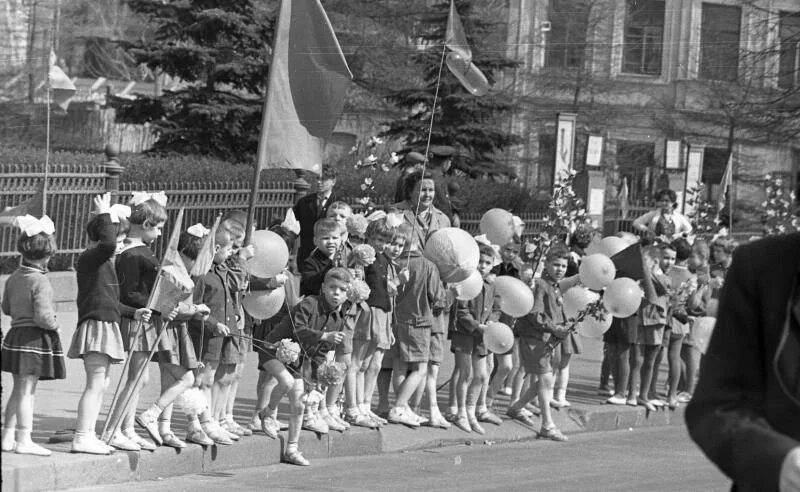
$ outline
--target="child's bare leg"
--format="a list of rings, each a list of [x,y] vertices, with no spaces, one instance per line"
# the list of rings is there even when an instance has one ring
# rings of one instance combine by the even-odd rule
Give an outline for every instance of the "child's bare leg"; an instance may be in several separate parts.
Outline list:
[[[362,369],[365,360],[369,345],[369,341],[353,339],[353,352],[350,356],[349,364],[345,381],[345,405],[348,415],[354,412],[360,414],[360,409],[359,405],[363,398],[364,390],[364,381]]]
[[[696,385],[697,375],[702,354],[695,346],[684,344],[681,348],[681,358],[684,363],[685,371],[683,381],[682,389],[691,395],[693,394]]]
[[[487,406],[491,407],[496,395],[505,387],[507,378],[509,381],[508,387],[513,385],[513,379],[511,375],[513,367],[513,354],[495,355],[497,369],[494,376],[491,380],[486,395],[486,400]]]
[[[438,394],[437,389],[438,375],[440,367],[439,363],[433,362],[429,362],[428,367],[428,371],[426,381],[426,389],[428,397],[429,414],[431,420],[441,420],[442,416],[438,404]]]
[[[244,362],[236,363],[232,377],[232,379],[226,400],[225,413],[225,419],[229,421],[233,422],[233,416],[235,401],[238,391],[239,384],[241,380],[244,369]]]
[[[306,466],[310,464],[302,455],[298,449],[299,436],[302,424],[304,413],[304,405],[302,400],[304,392],[304,384],[302,379],[295,379],[292,385],[289,393],[290,411],[289,425],[286,448],[283,456],[284,460],[293,464]],[[283,377],[278,377],[280,383]],[[287,374],[289,373],[284,369]]]
[[[471,356],[471,361],[472,377],[467,390],[466,401],[466,411],[469,424],[472,430],[483,435],[484,430],[478,423],[476,415],[476,405],[482,390],[488,380],[488,374],[486,357],[482,357],[475,351]]]
[[[13,451],[15,444],[15,430],[17,423],[17,411],[19,398],[20,388],[21,385],[16,384],[16,376],[15,376],[12,390],[6,405],[4,416],[2,436],[2,451]]]
[[[86,376],[86,385],[78,405],[78,413],[75,437],[95,437],[95,428],[108,378],[108,372],[110,364],[110,358],[104,354],[93,352],[84,355],[83,359]]]
[[[450,417],[454,417],[458,415],[458,411],[459,407],[458,402],[458,384],[460,377],[460,373],[458,364],[454,364],[454,368],[448,383],[448,413]]]
[[[641,344],[631,344],[631,370],[629,379],[628,396],[629,401],[637,401],[636,397],[640,392],[640,388],[642,384],[642,370],[645,346]]]
[[[541,410],[542,426],[543,429],[550,429],[556,426],[555,425],[552,419],[552,413],[550,407],[550,401],[555,381],[555,376],[553,372],[546,372],[546,373],[538,375],[538,381],[536,385]]]
[[[335,354],[335,362],[344,363],[346,366],[344,382],[336,385],[329,385],[326,391],[326,404],[327,412],[337,420],[341,420],[337,402],[344,386],[345,392],[345,398],[347,398],[347,393],[350,392],[350,398],[355,398],[355,380],[350,371],[351,363],[351,354]],[[344,420],[339,423],[344,425]]]
[[[121,422],[118,429],[126,434],[134,435],[134,421],[136,410],[138,403],[140,389],[146,386],[149,380],[149,372],[147,366],[149,359],[149,352],[139,351],[134,351],[129,355],[130,361],[127,374],[120,377],[126,377],[125,385],[118,398],[117,403],[110,416],[111,422]],[[134,389],[134,385],[137,375],[143,369],[141,381],[138,387]],[[126,400],[130,401],[127,410],[122,408]]]
[[[680,352],[682,344],[682,337],[677,338],[673,337],[669,342],[668,352],[669,376],[668,399],[670,406],[674,407],[676,404],[677,387],[680,376],[680,369],[681,365]]]
[[[566,395],[569,378],[569,365],[571,354],[562,354],[561,361],[556,377],[554,392],[554,402],[556,406],[569,406],[569,403],[566,399]]]
[[[387,412],[389,411],[390,405],[389,394],[393,379],[393,368],[380,368],[376,382],[376,387],[378,391],[378,413]]]
[[[630,375],[630,364],[629,360],[630,354],[630,345],[626,343],[618,343],[613,343],[614,357],[614,361],[616,365],[616,371],[614,375],[615,391],[614,398],[623,399],[626,397],[626,392]]]
[[[654,368],[648,395],[648,399],[656,399],[657,389],[657,384],[661,365],[664,357],[668,350],[669,345],[670,331],[665,331],[663,338],[662,344],[658,346],[654,363]]]
[[[641,379],[639,396],[639,400],[650,401],[651,385],[651,381],[653,380],[654,366],[657,355],[661,347],[660,345],[644,345],[643,348],[644,353],[643,362],[641,368]]]
[[[34,443],[31,438],[33,419],[35,390],[38,382],[38,376],[24,375],[13,375],[15,389],[19,387],[16,400],[16,428],[15,430],[16,452],[20,454],[29,454],[41,456],[47,456],[52,455],[50,451]]]
[[[399,387],[397,394],[395,406],[403,408],[410,409],[409,404],[409,400],[418,387],[425,375],[423,367],[423,363],[417,362],[412,362],[408,363],[400,361],[395,373],[399,372],[404,375],[408,371],[407,375],[402,381]]]

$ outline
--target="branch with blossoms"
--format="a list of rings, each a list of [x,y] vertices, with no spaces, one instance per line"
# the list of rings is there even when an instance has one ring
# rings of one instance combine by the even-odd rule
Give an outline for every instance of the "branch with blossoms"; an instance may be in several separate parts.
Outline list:
[[[705,191],[705,186],[702,182],[698,182],[695,186],[687,190],[686,204],[692,208],[687,216],[692,226],[695,235],[706,239],[722,235],[727,235],[727,230],[723,225],[723,221],[720,216],[716,203],[710,202],[704,199]]]
[[[787,185],[792,184],[779,175],[766,174],[764,178],[764,183],[766,194],[766,198],[761,205],[764,210],[762,222],[765,235],[773,235],[784,234],[800,230],[800,221],[795,193]]]
[[[356,161],[354,164],[354,169],[368,173],[363,179],[360,188],[364,195],[358,198],[358,202],[363,206],[366,214],[367,214],[376,208],[376,204],[373,198],[375,195],[375,185],[378,172],[387,172],[400,161],[400,157],[394,152],[390,152],[385,140],[376,136],[372,136],[367,139],[366,143],[362,146],[360,142],[351,148],[350,155],[356,157]]]
[[[582,310],[577,313],[576,317],[567,319],[564,325],[567,331],[577,333],[577,328],[579,324],[591,316],[601,322],[606,320],[606,317],[610,315],[603,302],[603,293],[600,291],[600,296],[597,300],[590,303]],[[551,336],[546,345],[546,350],[552,352],[560,344],[562,340]]]

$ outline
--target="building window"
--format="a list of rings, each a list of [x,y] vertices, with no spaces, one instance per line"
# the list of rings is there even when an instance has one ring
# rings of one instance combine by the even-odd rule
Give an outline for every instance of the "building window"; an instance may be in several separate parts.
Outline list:
[[[545,66],[549,68],[566,69],[577,69],[583,66],[587,46],[586,41],[589,13],[589,7],[586,2],[579,0],[551,0],[549,6],[549,21],[552,29],[548,32]]]
[[[741,7],[702,3],[701,37],[699,77],[708,80],[736,81],[738,76],[740,29]]]
[[[718,200],[721,182],[728,162],[728,151],[725,149],[707,147],[704,151],[703,160],[701,182],[704,184],[705,196],[701,197],[707,201],[714,202]]]
[[[656,164],[655,160],[654,143],[648,142],[635,142],[618,140],[616,160],[620,176],[620,184],[625,177],[629,187],[629,202],[633,204],[648,204],[654,192],[660,170]]]
[[[538,142],[539,146],[538,150],[537,173],[537,188],[542,195],[547,196],[551,195],[554,182],[554,176],[556,144],[555,135],[548,133],[540,133],[538,137]]]
[[[627,0],[626,7],[626,12],[622,71],[628,73],[652,75],[661,75],[662,51],[665,8],[664,1],[656,0]]]
[[[780,46],[779,77],[778,81],[779,87],[786,89],[800,88],[800,12],[781,12],[779,29],[780,35]]]

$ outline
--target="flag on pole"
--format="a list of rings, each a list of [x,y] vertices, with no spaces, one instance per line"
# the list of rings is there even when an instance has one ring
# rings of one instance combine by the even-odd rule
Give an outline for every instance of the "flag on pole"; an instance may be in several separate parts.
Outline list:
[[[194,284],[189,275],[178,250],[178,245],[181,232],[184,209],[181,208],[172,231],[154,286],[151,292],[148,307],[160,313],[168,314],[181,302],[187,299],[193,292]]]
[[[629,199],[629,190],[627,181],[627,177],[624,177],[622,186],[618,196],[619,201],[619,205],[622,219],[626,219],[628,215],[630,206]]]
[[[69,78],[57,64],[57,58],[54,52],[51,50],[49,69],[48,78],[49,76],[49,84],[51,92],[52,101],[66,111],[70,101],[76,92],[76,87]]]
[[[319,173],[321,169],[324,139],[330,136],[343,109],[346,91],[352,80],[352,76],[330,22],[319,0],[282,0],[275,36],[257,160],[259,168],[287,168],[304,169]]]
[[[464,28],[455,6],[454,0],[450,1],[450,9],[447,23],[445,43],[448,48],[459,55],[467,65],[472,62],[472,54],[471,49],[467,41]]]
[[[455,7],[455,1],[451,0],[447,24],[445,40],[445,46],[452,51],[446,55],[446,61],[448,68],[451,72],[471,94],[478,96],[486,94],[490,88],[488,81],[483,73],[472,61],[472,54],[471,49],[467,41],[462,22]]]
[[[44,214],[44,182],[39,184],[33,197],[18,205],[13,207],[8,207],[0,213],[0,226],[14,226],[14,221],[17,216],[31,215],[40,219]]]
[[[718,198],[718,212],[723,210],[728,200],[728,196],[732,184],[733,170],[733,154],[731,151],[720,185],[721,186]]]

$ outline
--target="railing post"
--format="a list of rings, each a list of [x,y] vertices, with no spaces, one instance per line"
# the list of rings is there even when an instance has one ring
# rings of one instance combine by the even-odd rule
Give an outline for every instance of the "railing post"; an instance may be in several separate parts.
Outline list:
[[[106,191],[115,194],[119,192],[119,187],[120,175],[124,169],[117,160],[119,153],[117,146],[113,144],[107,144],[105,148],[106,161],[104,165],[104,170],[106,174],[106,178],[105,185]]]
[[[310,184],[304,179],[303,174],[303,170],[299,169],[295,169],[296,180],[294,182],[294,186],[295,194],[294,201],[295,203],[301,198],[307,194],[310,188]]]

